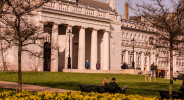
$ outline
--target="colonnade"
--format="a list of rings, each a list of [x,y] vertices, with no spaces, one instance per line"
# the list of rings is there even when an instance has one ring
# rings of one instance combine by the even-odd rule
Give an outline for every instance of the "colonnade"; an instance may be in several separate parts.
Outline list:
[[[91,48],[90,64],[90,70],[96,70],[96,64],[98,60],[98,52],[101,52],[100,51],[98,51],[98,31],[102,31],[103,33],[102,43],[103,43],[102,48],[104,48],[102,52],[101,50],[102,56],[103,54],[103,63],[101,63],[101,70],[109,70],[110,62],[110,32],[108,31],[99,29],[99,30],[92,28],[90,28],[91,30]],[[79,70],[83,70],[85,69],[86,55],[85,56],[86,48],[86,35],[90,35],[88,34],[86,34],[86,29],[90,29],[86,27],[78,26],[77,26],[79,29],[78,50],[78,68]],[[58,24],[56,24],[54,23],[52,28],[51,43],[51,70],[49,71],[56,72],[58,71],[58,61],[59,63],[58,56],[58,30]],[[68,31],[73,29],[71,28],[75,26],[67,25],[66,32],[66,37],[65,54],[65,67],[63,68],[67,69],[68,60],[69,46],[68,40],[69,38],[69,34],[70,34],[70,38],[71,42],[70,47],[71,48],[70,53],[72,58],[72,37],[76,34],[74,34],[68,33]]]
[[[134,57],[135,69],[138,67],[140,67],[143,72],[145,70],[148,71],[150,70],[150,66],[152,63],[157,64],[156,59],[155,53],[153,52],[145,52],[142,51],[138,52],[134,52]],[[132,57],[132,51],[130,50],[124,50],[122,53],[123,57],[122,55],[123,58],[122,63],[124,63],[124,62],[128,64],[130,68],[132,65],[131,66],[132,62],[132,59],[134,59],[130,57]],[[137,64],[138,63],[140,64]]]

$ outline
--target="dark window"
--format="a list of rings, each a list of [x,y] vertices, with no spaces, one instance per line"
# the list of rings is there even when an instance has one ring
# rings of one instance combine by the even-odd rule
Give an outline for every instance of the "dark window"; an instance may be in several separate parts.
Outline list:
[[[66,35],[66,31],[67,27],[63,25],[59,25],[58,29],[59,33],[59,35]]]
[[[151,37],[149,39],[150,44],[153,44],[154,39],[155,38]]]
[[[49,35],[52,31],[52,25],[44,25],[44,33],[49,33]]]

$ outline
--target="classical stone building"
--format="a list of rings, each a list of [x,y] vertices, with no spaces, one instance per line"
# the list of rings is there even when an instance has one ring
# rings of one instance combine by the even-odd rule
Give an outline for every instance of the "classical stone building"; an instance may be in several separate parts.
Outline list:
[[[132,66],[133,56],[133,44],[134,46],[134,53],[135,69],[138,68],[139,68],[143,71],[145,70],[149,71],[151,63],[153,63],[153,61],[156,65],[158,60],[157,57],[157,50],[154,48],[153,43],[154,41],[150,39],[155,39],[156,37],[154,34],[154,30],[150,29],[152,28],[148,26],[150,25],[146,25],[145,23],[132,20],[127,20],[123,19],[122,22],[122,63],[124,62],[128,64],[130,68]]]
[[[122,59],[121,64],[126,63],[130,69],[132,67],[133,58],[135,63],[134,65],[135,69],[139,69],[142,71],[146,71],[150,72],[150,65],[154,63],[157,67],[160,74],[160,77],[165,77],[169,78],[170,71],[169,64],[169,51],[164,48],[156,48],[156,44],[158,43],[162,43],[158,40],[158,36],[154,34],[156,33],[154,32],[158,32],[158,31],[145,21],[143,18],[134,16],[136,17],[130,17],[130,19],[124,18],[126,19],[122,19],[122,43],[121,47],[122,51]],[[182,54],[179,53],[182,53],[178,51],[174,51],[173,65],[173,69],[174,75],[178,73],[176,72],[183,73],[184,69],[183,64],[184,66],[183,59],[184,61]],[[133,53],[133,44],[134,46],[134,56]]]
[[[69,52],[69,37],[70,39],[70,49],[71,63],[72,69],[85,70],[85,62],[88,60],[90,64],[90,70],[96,70],[96,64],[98,60],[101,65],[100,70],[120,70],[121,62],[121,49],[118,48],[121,47],[121,20],[120,15],[116,12],[115,7],[115,0],[111,0],[107,3],[96,0],[79,0],[78,6],[76,4],[76,0],[55,0],[57,1],[50,2],[46,4],[36,11],[37,14],[36,19],[38,25],[39,23],[43,30],[43,34],[45,38],[44,44],[44,48],[37,50],[43,51],[43,55],[44,59],[40,58],[36,58],[31,56],[27,53],[23,54],[22,67],[22,71],[50,71],[54,72],[61,71],[67,68]],[[7,65],[9,66],[9,70],[17,70],[17,56],[12,56],[17,54],[15,48],[12,50],[6,52],[10,52],[5,55],[10,57],[6,59]],[[68,32],[71,31],[71,33]]]
[[[54,72],[63,71],[67,71],[68,58],[69,54],[69,39],[70,42],[71,69],[75,71],[80,70],[85,72],[85,62],[88,60],[90,64],[90,69],[87,71],[96,71],[96,62],[99,61],[101,65],[100,71],[106,71],[111,70],[120,71],[122,63],[127,63],[130,69],[133,60],[132,43],[134,42],[135,51],[134,53],[135,69],[141,69],[141,71],[150,71],[150,66],[153,62],[157,65],[160,70],[167,74],[169,72],[168,63],[168,52],[161,49],[155,48],[153,44],[157,40],[157,36],[154,33],[156,30],[139,17],[131,17],[135,20],[128,20],[128,4],[126,3],[125,19],[121,19],[121,17],[115,9],[115,0],[108,0],[108,3],[103,2],[96,0],[79,0],[78,6],[76,3],[76,0],[56,0],[46,4],[36,11],[36,16],[34,17],[37,24],[41,26],[41,30],[43,30],[43,35],[46,39],[40,42],[44,48],[30,48],[42,52],[43,58],[39,58],[32,56],[27,53],[23,53],[22,66],[22,71],[49,71]],[[12,47],[3,54],[8,70],[17,70],[17,47]],[[174,64],[175,64],[174,71],[182,70],[183,58],[175,57]],[[0,69],[3,70],[2,63]],[[136,41],[132,41],[133,38]]]

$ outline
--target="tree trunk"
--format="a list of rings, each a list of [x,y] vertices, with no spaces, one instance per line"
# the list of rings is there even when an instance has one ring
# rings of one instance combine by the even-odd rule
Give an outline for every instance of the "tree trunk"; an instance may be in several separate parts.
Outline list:
[[[172,100],[172,96],[173,82],[173,45],[171,41],[170,46],[170,78],[169,91],[169,96],[170,100]]]
[[[4,45],[2,43],[2,39],[1,41],[1,56],[2,54],[1,58],[2,56],[2,61],[4,69],[4,71],[7,71],[6,63],[4,59],[4,53],[2,45]]]
[[[22,78],[21,65],[21,55],[22,49],[22,45],[19,45],[18,50],[18,86],[19,92],[22,92]]]

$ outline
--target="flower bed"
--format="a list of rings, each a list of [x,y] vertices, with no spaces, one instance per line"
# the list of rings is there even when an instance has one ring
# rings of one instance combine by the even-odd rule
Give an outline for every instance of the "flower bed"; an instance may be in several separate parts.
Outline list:
[[[144,97],[137,95],[123,95],[118,93],[114,94],[104,93],[103,94],[97,93],[92,93],[76,92],[73,93],[69,91],[69,92],[62,93],[54,92],[47,92],[49,91],[43,92],[34,92],[22,91],[22,93],[20,93],[16,91],[5,91],[0,93],[0,100],[55,100],[59,99],[60,100],[156,100],[159,98],[152,98]]]

